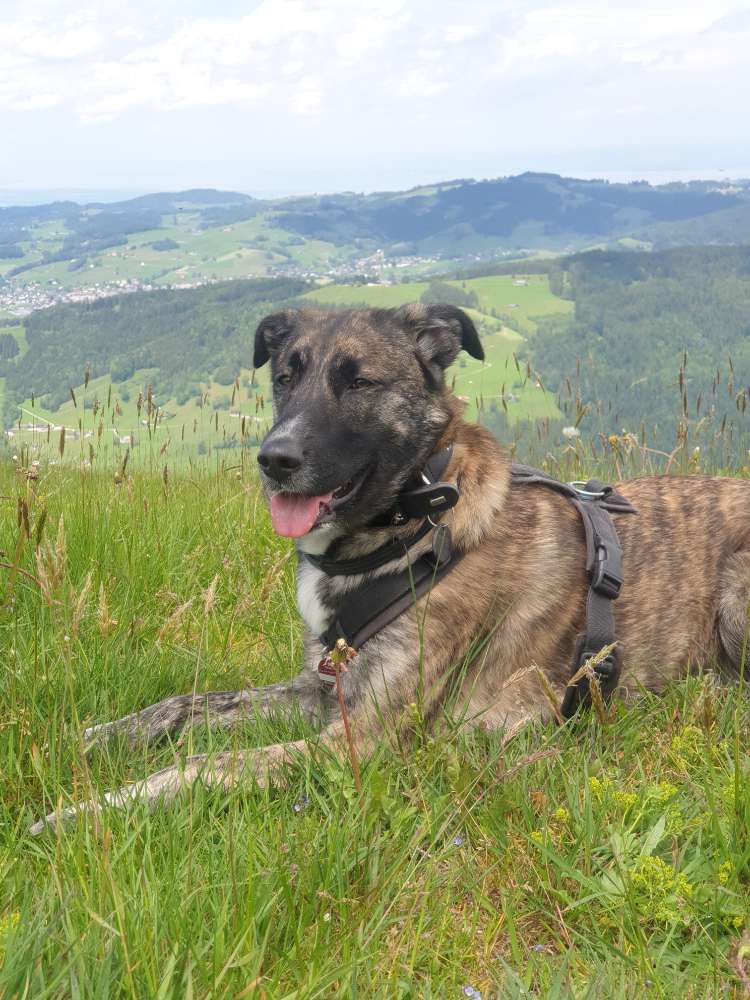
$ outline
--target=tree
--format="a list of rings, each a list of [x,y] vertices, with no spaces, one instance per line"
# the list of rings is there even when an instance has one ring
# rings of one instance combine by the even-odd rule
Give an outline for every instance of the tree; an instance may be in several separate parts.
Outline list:
[[[233,383],[235,378],[235,374],[231,368],[227,365],[223,365],[216,369],[213,376],[213,381],[220,385],[227,386]]]
[[[15,357],[19,352],[19,346],[12,334],[2,333],[0,336],[0,360],[8,360]]]
[[[432,280],[419,300],[426,304],[445,304],[468,308],[477,308],[479,304],[476,293],[472,291],[468,292],[457,286],[445,281]]]

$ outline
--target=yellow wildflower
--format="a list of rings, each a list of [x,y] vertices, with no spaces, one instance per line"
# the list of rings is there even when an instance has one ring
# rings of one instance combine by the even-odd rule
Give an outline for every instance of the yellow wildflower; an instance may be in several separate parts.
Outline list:
[[[615,802],[625,811],[633,807],[638,801],[637,793],[621,791],[615,791],[614,796]]]
[[[717,879],[720,885],[726,885],[730,878],[734,867],[730,861],[726,861],[718,868]]]

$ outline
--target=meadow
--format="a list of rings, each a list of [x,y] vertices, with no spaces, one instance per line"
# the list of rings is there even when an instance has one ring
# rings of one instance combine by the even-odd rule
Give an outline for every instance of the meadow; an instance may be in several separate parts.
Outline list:
[[[300,241],[287,231],[275,226],[271,216],[262,213],[249,220],[202,229],[200,213],[193,211],[163,214],[161,228],[128,234],[127,244],[90,253],[79,267],[71,266],[70,259],[41,264],[43,253],[56,253],[61,248],[64,236],[69,234],[62,221],[36,224],[30,227],[30,240],[20,244],[26,255],[18,260],[0,260],[0,277],[20,265],[33,264],[38,265],[20,275],[20,282],[53,283],[63,288],[136,279],[156,285],[263,276],[271,265],[293,260],[301,266],[325,269],[337,258],[351,254],[351,248],[341,252],[332,244],[317,240]],[[161,250],[154,248],[153,243],[170,240],[175,246]]]
[[[169,808],[150,812],[138,805],[31,838],[28,825],[55,806],[112,789],[189,754],[253,746],[306,734],[303,724],[281,719],[250,723],[230,733],[200,729],[150,749],[131,750],[120,741],[92,749],[82,740],[84,727],[136,710],[170,694],[260,685],[295,673],[300,659],[301,626],[295,605],[293,551],[271,531],[249,448],[176,459],[146,435],[142,447],[116,453],[94,436],[94,462],[87,468],[88,442],[66,442],[66,460],[51,465],[54,446],[38,459],[27,449],[0,465],[0,639],[5,667],[0,674],[0,996],[44,998],[483,998],[742,997],[750,987],[750,792],[745,751],[750,724],[745,682],[722,688],[710,674],[694,677],[599,718],[591,713],[562,728],[536,727],[507,740],[503,733],[459,733],[446,716],[435,733],[424,729],[419,703],[411,707],[412,739],[363,762],[361,797],[355,791],[349,762],[320,751],[290,767],[283,785],[222,791],[197,786]],[[630,438],[562,444],[519,426],[508,446],[566,479],[663,472],[666,461]],[[669,463],[672,472],[708,471],[687,445]]]

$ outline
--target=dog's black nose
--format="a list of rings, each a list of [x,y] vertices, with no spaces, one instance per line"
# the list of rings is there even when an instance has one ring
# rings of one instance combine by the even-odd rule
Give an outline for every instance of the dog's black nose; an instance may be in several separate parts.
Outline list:
[[[301,448],[291,437],[269,438],[261,446],[257,460],[264,473],[275,480],[281,482],[302,466],[303,457]]]

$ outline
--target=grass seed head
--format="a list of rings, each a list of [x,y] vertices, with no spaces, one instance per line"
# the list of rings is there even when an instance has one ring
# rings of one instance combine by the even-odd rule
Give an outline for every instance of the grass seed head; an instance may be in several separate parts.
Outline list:
[[[92,572],[89,571],[80,592],[77,597],[74,605],[70,628],[70,636],[76,638],[80,624],[85,614],[86,605],[91,588],[92,576]]]
[[[105,637],[117,626],[118,621],[112,618],[110,612],[103,581],[101,582],[98,595],[97,610],[97,622],[100,634]]]
[[[217,573],[212,580],[209,586],[204,593],[203,597],[204,611],[204,617],[207,618],[215,606],[216,596],[216,592],[219,580],[219,574]]]

